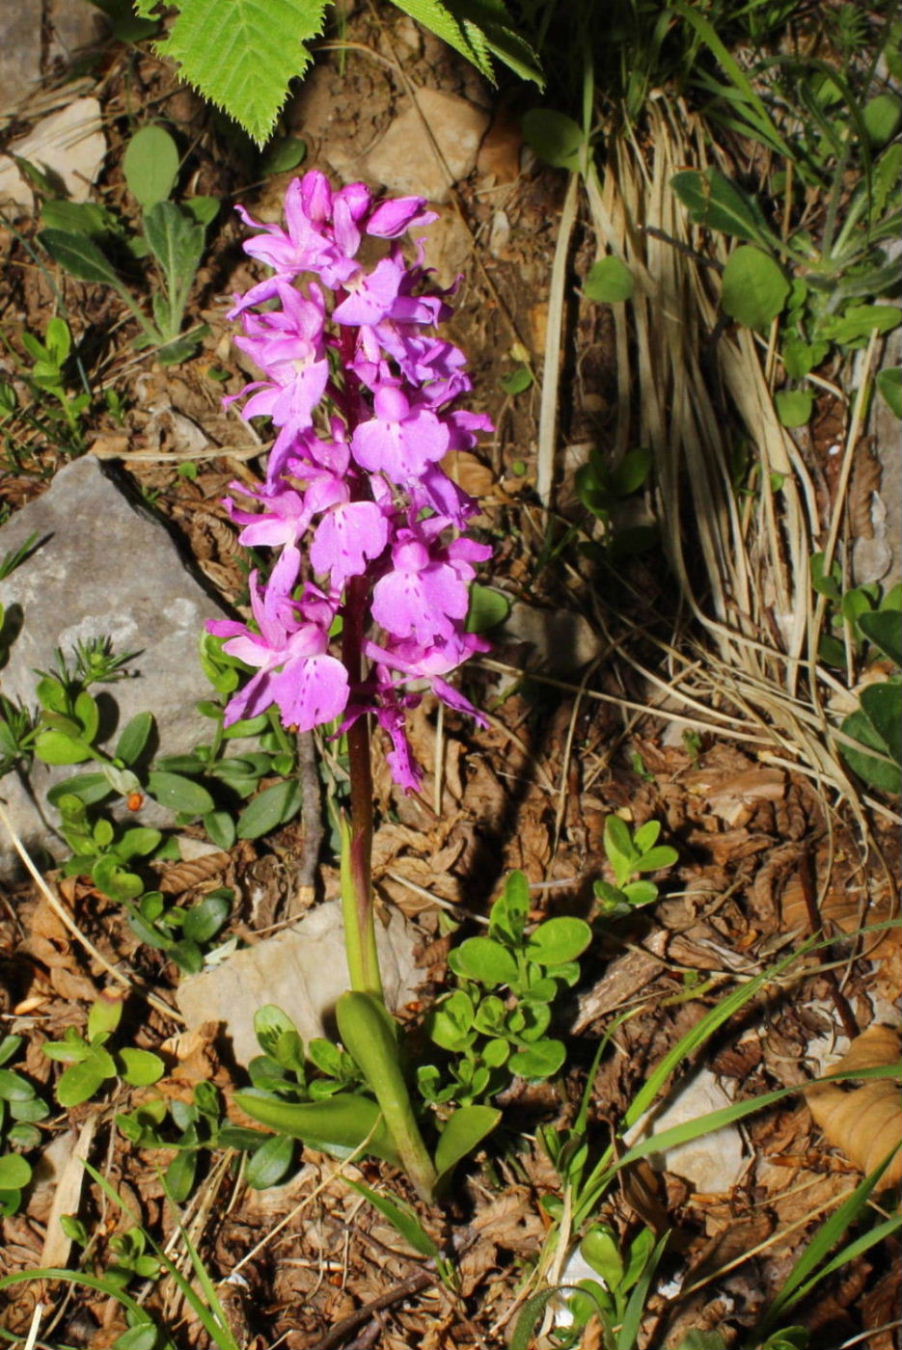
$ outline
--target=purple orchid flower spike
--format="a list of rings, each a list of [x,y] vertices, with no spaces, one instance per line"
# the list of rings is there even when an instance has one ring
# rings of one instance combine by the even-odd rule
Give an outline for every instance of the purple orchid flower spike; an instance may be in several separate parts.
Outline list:
[[[307,730],[345,716],[354,760],[368,744],[367,715],[373,715],[390,740],[388,763],[403,790],[415,791],[422,777],[404,733],[405,715],[429,687],[453,709],[480,717],[469,701],[448,683],[447,677],[487,644],[465,631],[470,584],[492,550],[464,533],[478,505],[446,475],[440,463],[449,449],[471,449],[491,421],[459,404],[472,387],[463,352],[435,331],[451,315],[450,291],[437,288],[419,250],[409,262],[399,241],[404,234],[436,219],[421,196],[379,201],[362,182],[336,189],[316,169],[291,182],[285,197],[285,225],[258,223],[241,207],[241,217],[254,232],[244,250],[273,273],[237,299],[231,315],[244,327],[237,343],[262,371],[241,393],[244,418],[268,416],[277,430],[263,487],[257,492],[236,485],[243,502],[225,501],[245,545],[280,550],[267,583],[254,573],[250,586],[253,626],[225,620],[210,626],[255,673],[228,706],[229,723],[276,705],[285,724]],[[389,241],[385,255],[364,263],[358,255],[365,238]],[[343,629],[341,657],[332,649],[330,634],[339,615]]]

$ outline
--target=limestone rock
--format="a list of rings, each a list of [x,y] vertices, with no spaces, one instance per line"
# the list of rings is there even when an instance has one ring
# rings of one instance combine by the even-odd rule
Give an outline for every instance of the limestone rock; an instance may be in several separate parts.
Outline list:
[[[478,149],[489,123],[488,114],[465,100],[436,90],[422,89],[415,95],[417,107],[410,106],[395,119],[364,161],[363,168],[368,178],[394,192],[423,195],[436,202],[447,201],[450,186],[469,176],[475,166]]]
[[[40,121],[28,134],[8,145],[8,154],[25,160],[62,182],[70,199],[77,202],[86,201],[103,165],[107,150],[106,140],[102,129],[100,104],[96,98],[90,96],[77,99]],[[12,201],[27,211],[33,208],[33,194],[12,158],[4,156],[0,161],[0,201]]]
[[[179,1008],[191,1030],[211,1020],[224,1023],[236,1060],[244,1065],[261,1053],[253,1028],[254,1013],[265,1004],[275,1004],[293,1020],[304,1042],[329,1034],[325,1022],[348,983],[340,901],[328,901],[308,912],[294,927],[237,952],[212,969],[182,978],[176,995]],[[412,929],[397,910],[393,912],[387,927],[377,921],[377,943],[387,1005],[394,1010],[413,998],[421,981],[414,965]]]
[[[198,660],[198,645],[205,619],[222,616],[222,609],[187,569],[165,526],[133,504],[91,455],[62,469],[45,495],[20,510],[0,530],[0,556],[23,545],[30,535],[37,535],[37,550],[3,582],[2,597],[8,616],[20,629],[12,642],[8,662],[0,673],[0,689],[6,697],[35,707],[38,670],[52,668],[58,647],[68,656],[78,641],[108,635],[117,653],[138,652],[128,669],[136,675],[100,689],[112,739],[138,711],[151,711],[157,719],[161,747],[166,754],[185,753],[204,737],[206,726],[193,705],[211,692]],[[38,809],[51,782],[78,770],[50,770],[36,764],[31,779],[34,801],[11,774],[0,781],[0,794],[27,847],[43,846],[58,857],[66,850]],[[6,840],[0,841],[0,872],[12,870]],[[157,823],[150,805],[137,814],[140,823]]]

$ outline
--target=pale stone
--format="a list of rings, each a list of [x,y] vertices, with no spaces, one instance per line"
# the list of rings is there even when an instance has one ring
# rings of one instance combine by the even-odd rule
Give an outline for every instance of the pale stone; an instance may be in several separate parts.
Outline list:
[[[395,192],[425,196],[436,202],[448,200],[450,187],[469,176],[475,166],[479,146],[489,124],[488,114],[460,97],[423,88],[415,95],[417,107],[410,106],[395,119],[364,161],[365,174],[372,180]]]
[[[557,676],[571,675],[597,657],[602,649],[601,642],[589,623],[582,615],[566,610],[542,610],[522,602],[515,602],[498,635],[507,642],[528,643],[533,649],[532,657],[527,659],[527,664]]]
[[[93,185],[100,173],[108,150],[102,127],[100,103],[91,96],[78,99],[42,120],[25,136],[7,146],[7,155],[0,159],[0,201],[11,200],[27,211],[33,210],[34,196],[11,156],[22,158],[61,182],[71,200],[81,202],[88,200]]]
[[[292,928],[235,953],[219,965],[181,980],[175,999],[191,1030],[211,1021],[224,1023],[236,1062],[245,1065],[262,1052],[254,1032],[254,1015],[264,1004],[276,1004],[293,1021],[303,1041],[329,1036],[327,1021],[340,995],[349,987],[340,901],[328,901],[313,908]],[[414,998],[422,979],[413,961],[413,929],[398,911],[393,912],[387,925],[377,922],[377,946],[387,1006],[395,1010]]]
[[[727,1194],[739,1181],[746,1167],[742,1137],[737,1127],[730,1125],[660,1153],[648,1155],[651,1165],[688,1180],[699,1194]],[[732,1105],[732,1100],[711,1071],[702,1067],[660,1113],[649,1112],[639,1120],[626,1137],[628,1147],[650,1135],[652,1139],[670,1129]]]
[[[206,619],[223,617],[223,610],[187,568],[167,528],[124,495],[91,455],[62,468],[45,494],[16,513],[0,530],[0,556],[22,546],[33,533],[38,541],[35,552],[3,582],[2,597],[9,621],[22,625],[11,644],[9,660],[0,673],[0,688],[5,696],[33,709],[36,703],[37,671],[53,667],[57,647],[70,657],[76,641],[109,635],[117,653],[138,652],[128,668],[135,676],[92,689],[103,704],[112,742],[133,715],[145,710],[155,714],[163,753],[184,753],[209,736],[209,725],[196,713],[195,702],[210,695],[210,688],[199,662],[198,645]],[[1,780],[0,791],[13,822],[29,849],[42,846],[58,858],[69,852],[50,824],[56,813],[45,805],[46,790],[55,781],[90,765],[51,771],[36,762],[30,777],[31,795],[12,773]],[[133,818],[136,823],[161,824],[160,810],[149,803]],[[0,839],[0,872],[10,870],[14,860]]]
[[[451,286],[464,270],[473,250],[473,238],[465,222],[453,211],[445,211],[440,214],[438,219],[427,226],[419,227],[415,232],[417,239],[424,239],[426,266],[435,270],[437,283],[443,287]]]

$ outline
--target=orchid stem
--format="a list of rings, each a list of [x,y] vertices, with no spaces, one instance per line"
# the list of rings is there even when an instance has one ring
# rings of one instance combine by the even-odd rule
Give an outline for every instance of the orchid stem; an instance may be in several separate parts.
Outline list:
[[[371,861],[373,826],[373,789],[369,719],[362,713],[347,731],[351,793],[351,817],[341,821],[341,889],[347,959],[351,989],[383,1000],[383,990],[378,960],[371,878]],[[344,614],[343,641],[343,659],[352,687],[361,680],[363,632],[366,612],[366,583],[363,577],[354,577],[349,584]]]

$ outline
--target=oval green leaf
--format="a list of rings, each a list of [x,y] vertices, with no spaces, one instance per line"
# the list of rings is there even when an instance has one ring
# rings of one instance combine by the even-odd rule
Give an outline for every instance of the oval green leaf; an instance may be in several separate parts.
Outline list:
[[[581,151],[585,139],[582,130],[574,120],[564,114],[551,109],[533,109],[525,114],[522,120],[522,129],[525,141],[543,161],[555,167],[579,171]]]
[[[554,966],[577,959],[592,941],[592,931],[588,923],[577,917],[563,916],[544,921],[530,936],[526,950],[528,959],[544,966]]]
[[[293,1160],[296,1145],[294,1140],[285,1133],[268,1138],[253,1154],[248,1161],[245,1172],[245,1179],[248,1185],[255,1189],[264,1189],[277,1184],[283,1179]]]
[[[740,245],[730,256],[723,272],[721,304],[724,310],[730,317],[752,329],[766,329],[783,308],[791,290],[791,283],[773,257],[753,245]]]
[[[241,813],[237,822],[237,837],[243,839],[254,839],[259,838],[275,830],[292,818],[300,809],[302,802],[301,788],[296,780],[286,780],[265,789],[255,797]]]
[[[633,274],[624,262],[618,257],[611,255],[596,262],[589,271],[583,287],[586,298],[599,303],[617,303],[626,301],[632,297],[635,284]]]
[[[168,198],[177,180],[179,165],[179,152],[173,137],[160,125],[149,125],[140,128],[130,140],[123,158],[123,169],[129,189],[144,210]]]
[[[488,986],[508,985],[517,981],[518,969],[513,956],[499,943],[487,937],[474,937],[463,942],[460,947],[450,953],[449,966],[460,977],[474,980]]]
[[[148,791],[159,804],[171,810],[188,815],[204,815],[213,810],[215,804],[209,792],[199,784],[179,774],[165,771],[155,770],[148,775],[147,785]]]
[[[20,1190],[29,1184],[32,1174],[32,1168],[25,1158],[18,1154],[13,1153],[0,1156],[0,1191],[9,1191]]]

